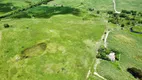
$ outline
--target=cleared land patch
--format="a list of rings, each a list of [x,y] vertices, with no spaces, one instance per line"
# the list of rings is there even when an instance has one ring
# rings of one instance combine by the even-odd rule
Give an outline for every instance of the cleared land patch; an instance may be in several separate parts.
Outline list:
[[[23,58],[27,58],[40,55],[46,50],[46,43],[40,43],[36,45],[26,49],[23,51],[22,50],[21,57]]]

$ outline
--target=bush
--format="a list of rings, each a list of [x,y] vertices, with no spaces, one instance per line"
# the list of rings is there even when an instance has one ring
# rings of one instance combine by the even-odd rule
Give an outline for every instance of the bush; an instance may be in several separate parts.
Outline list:
[[[120,17],[125,18],[127,17],[126,14],[122,13],[118,16]]]
[[[121,11],[122,13],[131,14],[131,11],[124,10]]]
[[[123,24],[121,24],[122,29],[125,25]]]
[[[4,24],[4,28],[9,28],[10,27],[9,24]]]
[[[97,11],[97,14],[100,14],[100,11]]]
[[[130,22],[125,23],[128,25],[130,25]]]
[[[118,17],[118,14],[117,13],[113,13],[114,18],[115,17]]]
[[[94,9],[92,8],[88,8],[89,11],[94,11]]]
[[[96,57],[99,58],[106,60],[110,60],[109,59],[106,55],[107,55],[112,52],[111,51],[111,50],[106,48],[103,46],[102,46],[98,49],[98,53]]]
[[[131,10],[132,15],[136,15],[137,13],[137,11],[135,11]]]
[[[112,52],[116,53],[115,54],[115,59],[118,60],[119,60],[119,58],[120,54],[119,56],[120,52],[114,49],[110,49],[106,48],[103,46],[102,46],[98,49],[98,53],[96,57],[99,58],[110,61],[110,59],[106,56],[108,55]]]
[[[142,20],[139,20],[138,23],[141,24],[142,24]]]
[[[106,13],[110,14],[113,14],[113,11],[109,11]]]

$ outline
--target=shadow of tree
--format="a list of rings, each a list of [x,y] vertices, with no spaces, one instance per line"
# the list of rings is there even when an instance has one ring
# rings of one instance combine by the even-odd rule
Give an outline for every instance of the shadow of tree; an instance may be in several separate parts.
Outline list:
[[[33,17],[38,18],[49,18],[55,15],[62,14],[71,14],[76,15],[76,16],[80,14],[80,10],[78,9],[73,8],[69,7],[60,6],[56,7],[40,6],[33,8],[23,12],[18,12],[20,13],[15,14],[12,16],[10,17],[15,18],[29,18]]]
[[[14,7],[12,3],[1,3],[0,1],[0,12],[8,12],[14,10],[12,9],[16,9],[16,7]]]

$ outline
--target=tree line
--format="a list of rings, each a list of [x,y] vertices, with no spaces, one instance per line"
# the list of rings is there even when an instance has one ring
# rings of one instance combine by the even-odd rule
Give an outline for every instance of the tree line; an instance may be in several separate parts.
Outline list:
[[[15,10],[11,12],[5,14],[1,16],[0,15],[0,19],[5,18],[18,13],[21,12],[25,11],[34,7],[35,7],[39,6],[43,4],[47,4],[49,2],[54,0],[43,0],[43,1],[33,4],[32,4],[27,7]]]
[[[120,25],[122,29],[126,26],[134,26],[140,24],[142,24],[142,18],[141,20],[142,16],[142,12],[135,11],[131,10],[130,11],[126,10],[122,10],[120,14],[115,13],[112,11],[108,11],[107,13],[109,16],[108,22],[112,22],[111,23]]]

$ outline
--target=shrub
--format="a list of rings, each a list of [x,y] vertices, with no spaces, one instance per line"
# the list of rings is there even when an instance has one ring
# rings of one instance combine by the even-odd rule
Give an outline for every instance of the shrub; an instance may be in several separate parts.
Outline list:
[[[137,13],[137,11],[135,11],[131,10],[132,15],[136,15]]]
[[[4,28],[9,28],[10,27],[9,24],[4,24]]]
[[[128,25],[130,25],[130,22],[125,23]]]
[[[114,18],[115,17],[118,17],[118,14],[117,13],[113,13]]]
[[[97,11],[97,14],[100,14],[100,11]]]
[[[83,5],[85,3],[81,2],[80,4]]]
[[[123,24],[121,24],[122,29],[125,25]]]
[[[94,11],[94,9],[92,8],[88,8],[89,11]]]
[[[118,60],[119,60],[119,58],[120,54],[119,56],[120,52],[114,49],[110,49],[106,48],[103,46],[102,46],[98,49],[98,53],[96,57],[99,58],[106,60],[110,61],[108,60],[111,60],[106,56],[108,55],[112,52],[116,53],[115,54],[115,59]]]
[[[141,24],[142,24],[142,20],[139,20],[138,23]]]
[[[122,13],[131,14],[131,11],[124,10],[121,11]]]
[[[102,46],[98,49],[98,53],[96,57],[99,58],[106,60],[109,60],[107,56],[105,55],[108,55],[111,51],[111,50],[106,48],[103,46]]]
[[[113,14],[113,11],[109,11],[106,13],[110,14]]]
[[[132,25],[133,26],[135,26],[135,22],[133,20]]]
[[[126,14],[122,13],[118,16],[120,17],[125,18],[127,17]]]

